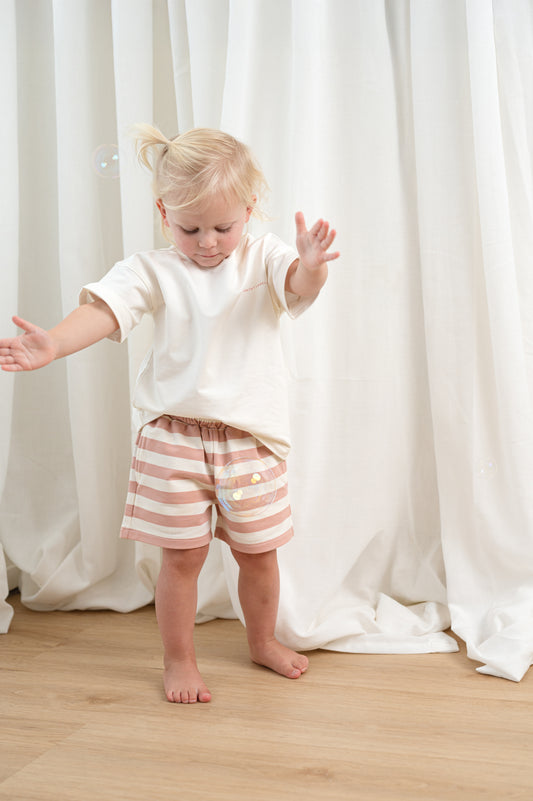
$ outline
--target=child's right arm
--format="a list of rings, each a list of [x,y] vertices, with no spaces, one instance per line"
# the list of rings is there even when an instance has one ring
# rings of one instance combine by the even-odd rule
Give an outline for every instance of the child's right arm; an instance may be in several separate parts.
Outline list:
[[[118,322],[110,307],[101,299],[77,308],[55,327],[46,331],[18,317],[13,317],[13,322],[26,332],[19,336],[0,340],[0,367],[5,371],[33,370],[45,366],[54,360],[76,352],[85,348],[108,336],[118,329]]]

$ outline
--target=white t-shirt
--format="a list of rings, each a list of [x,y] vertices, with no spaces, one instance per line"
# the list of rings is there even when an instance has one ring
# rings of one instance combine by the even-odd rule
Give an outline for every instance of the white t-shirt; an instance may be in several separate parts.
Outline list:
[[[232,254],[215,268],[201,268],[172,247],[138,254],[118,263],[98,282],[85,285],[80,294],[80,304],[99,298],[107,303],[117,318],[120,329],[109,338],[122,342],[146,313],[152,314],[154,323],[153,344],[141,366],[133,398],[134,422],[137,428],[164,414],[217,420],[251,433],[283,459],[290,449],[286,376],[280,336],[280,318],[284,311],[294,318],[313,302],[314,298],[303,299],[284,291],[287,270],[298,256],[297,252],[271,233],[257,239],[247,234]]]

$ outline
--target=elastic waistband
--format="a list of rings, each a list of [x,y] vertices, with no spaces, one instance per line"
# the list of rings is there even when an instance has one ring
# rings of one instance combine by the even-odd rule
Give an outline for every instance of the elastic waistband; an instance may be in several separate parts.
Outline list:
[[[170,415],[162,415],[171,420],[176,420],[186,424],[213,429],[224,429],[228,427],[224,422],[211,419],[197,418],[181,417]]]

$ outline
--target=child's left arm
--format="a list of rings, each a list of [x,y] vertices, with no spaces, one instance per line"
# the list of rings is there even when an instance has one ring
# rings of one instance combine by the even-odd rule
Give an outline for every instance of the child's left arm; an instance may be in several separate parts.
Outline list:
[[[287,274],[285,286],[285,290],[302,297],[308,297],[316,295],[325,283],[328,273],[327,263],[339,257],[339,252],[328,252],[336,236],[336,231],[330,227],[328,222],[320,219],[308,231],[306,226],[303,212],[297,212],[295,216],[296,230],[296,245],[300,258],[291,265]]]

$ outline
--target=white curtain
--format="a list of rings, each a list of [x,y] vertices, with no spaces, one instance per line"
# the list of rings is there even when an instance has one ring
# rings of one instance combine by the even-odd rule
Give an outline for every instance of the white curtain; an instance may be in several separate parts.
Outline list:
[[[533,661],[533,7],[531,0],[39,0],[0,0],[1,128],[0,228],[4,257],[0,298],[1,335],[9,335],[13,312],[49,328],[76,305],[79,287],[102,276],[122,255],[160,245],[148,178],[135,163],[127,128],[136,121],[154,122],[170,135],[196,125],[222,127],[248,142],[261,162],[271,187],[269,228],[292,243],[295,210],[335,221],[341,255],[317,304],[297,321],[284,324],[292,412],[291,495],[297,537],[279,553],[283,581],[278,636],[295,648],[407,653],[456,650],[455,641],[442,632],[451,625],[483,672],[519,681]],[[9,629],[8,587],[19,586],[24,604],[37,610],[103,608],[127,611],[152,602],[159,566],[158,549],[118,540],[131,451],[130,393],[136,370],[151,337],[149,320],[121,347],[105,342],[36,373],[0,376],[0,631]],[[214,542],[201,578],[198,620],[242,616],[236,592],[236,567],[226,547]],[[110,155],[117,145],[121,177],[113,179]]]

